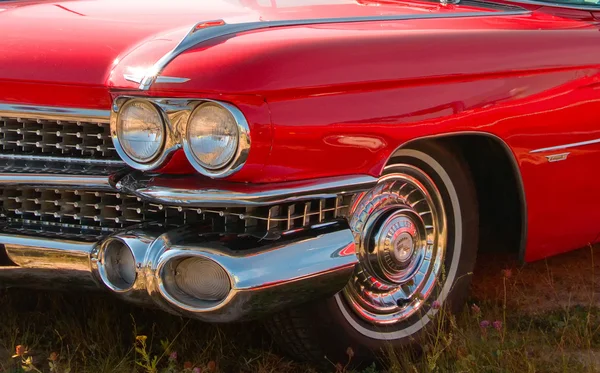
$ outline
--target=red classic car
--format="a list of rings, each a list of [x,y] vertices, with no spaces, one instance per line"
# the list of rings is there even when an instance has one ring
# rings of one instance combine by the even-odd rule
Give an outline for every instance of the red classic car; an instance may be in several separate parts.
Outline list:
[[[126,301],[214,323],[263,318],[274,337],[299,358],[317,359],[342,353],[350,346],[361,359],[383,348],[417,342],[441,307],[459,308],[464,301],[478,250],[497,245],[515,248],[523,261],[532,261],[594,243],[600,236],[600,200],[595,172],[600,162],[600,12],[594,1],[491,1],[365,0],[47,1],[0,1],[0,281],[2,285],[106,289]]]

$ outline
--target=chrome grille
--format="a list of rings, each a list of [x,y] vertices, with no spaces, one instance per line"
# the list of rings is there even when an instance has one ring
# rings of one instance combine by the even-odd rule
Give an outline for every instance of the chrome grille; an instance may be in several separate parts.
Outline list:
[[[10,156],[0,153],[0,173],[12,173],[17,174],[30,173],[68,175],[80,175],[84,176],[91,175],[110,175],[118,172],[124,169],[123,163],[118,161],[104,162],[73,162],[75,161],[66,162],[64,160],[57,160],[52,157],[48,157],[44,160],[37,159],[29,160],[22,157],[13,160]]]
[[[99,160],[121,160],[114,148],[110,134],[110,127],[108,123],[89,121],[74,121],[18,118],[1,117],[0,122],[0,154],[8,154],[32,156],[86,158],[91,158]]]
[[[0,217],[13,229],[32,231],[39,233],[55,233],[101,237],[130,226],[142,223],[149,223],[167,228],[202,223],[209,219],[218,227],[253,233],[286,232],[334,220],[345,216],[349,207],[351,196],[341,196],[265,207],[243,208],[204,209],[149,203],[133,195],[108,191],[89,191],[68,189],[18,188],[10,188],[0,189]]]

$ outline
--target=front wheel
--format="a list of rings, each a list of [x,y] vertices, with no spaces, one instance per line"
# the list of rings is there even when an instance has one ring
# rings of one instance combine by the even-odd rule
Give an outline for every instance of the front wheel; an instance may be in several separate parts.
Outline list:
[[[350,211],[349,224],[354,234],[359,262],[351,279],[343,290],[331,298],[279,313],[266,322],[273,337],[292,355],[305,360],[321,360],[326,356],[331,360],[344,361],[347,348],[353,348],[355,362],[371,359],[380,352],[418,342],[424,332],[432,325],[431,321],[441,304],[452,311],[464,305],[476,256],[478,237],[478,221],[476,192],[466,164],[456,154],[437,144],[428,144],[417,147],[404,149],[397,152],[374,188],[357,196]]]

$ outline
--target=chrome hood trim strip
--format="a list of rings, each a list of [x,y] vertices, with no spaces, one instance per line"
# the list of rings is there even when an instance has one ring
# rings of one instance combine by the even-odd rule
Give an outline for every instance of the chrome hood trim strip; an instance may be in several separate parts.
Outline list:
[[[501,4],[478,3],[492,9],[502,9],[494,11],[468,12],[460,12],[444,14],[436,13],[391,15],[387,16],[349,17],[295,20],[265,21],[232,24],[228,24],[223,20],[212,20],[200,22],[193,26],[176,47],[162,57],[148,70],[148,74],[141,79],[139,89],[144,91],[148,90],[168,64],[172,62],[176,57],[200,44],[214,39],[233,36],[239,33],[273,28],[342,23],[358,23],[384,21],[394,21],[420,19],[455,18],[490,16],[504,16],[525,15],[530,13],[530,11],[517,6]],[[178,79],[187,79],[183,77]]]

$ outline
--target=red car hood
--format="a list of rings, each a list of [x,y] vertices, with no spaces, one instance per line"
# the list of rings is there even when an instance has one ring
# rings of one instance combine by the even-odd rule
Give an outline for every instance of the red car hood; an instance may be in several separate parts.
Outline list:
[[[110,80],[110,73],[126,55],[139,53],[144,56],[145,64],[150,65],[175,46],[192,26],[201,21],[224,19],[229,23],[310,18],[328,18],[385,15],[485,11],[486,9],[467,6],[442,6],[432,1],[312,0],[164,0],[160,1],[142,0],[111,0],[49,1],[0,1],[0,81],[48,83],[53,84],[87,86],[106,86]],[[0,93],[0,102],[4,99]]]

